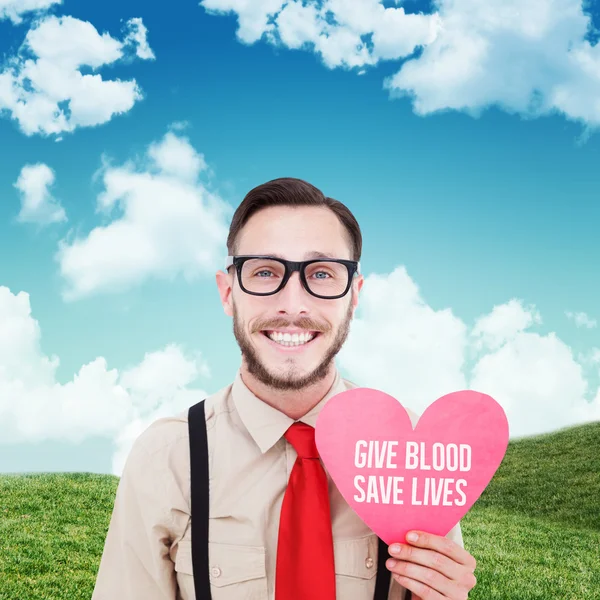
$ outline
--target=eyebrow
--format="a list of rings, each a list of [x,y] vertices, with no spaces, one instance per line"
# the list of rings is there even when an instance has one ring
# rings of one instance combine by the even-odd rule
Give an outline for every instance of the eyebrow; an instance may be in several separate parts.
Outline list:
[[[325,253],[318,251],[312,251],[304,254],[304,259],[309,260],[315,258],[337,258],[333,253]],[[285,257],[279,254],[275,253],[265,253],[265,255],[271,256],[275,258],[285,259]]]

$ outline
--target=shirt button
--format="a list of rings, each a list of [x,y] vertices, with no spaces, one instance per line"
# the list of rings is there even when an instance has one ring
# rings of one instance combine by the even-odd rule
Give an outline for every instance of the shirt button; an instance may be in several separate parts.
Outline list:
[[[369,569],[373,567],[374,563],[373,559],[369,557],[370,558],[367,558],[365,562],[365,566]]]
[[[219,567],[215,567],[211,568],[211,576],[215,578],[217,578],[221,575],[221,571]]]

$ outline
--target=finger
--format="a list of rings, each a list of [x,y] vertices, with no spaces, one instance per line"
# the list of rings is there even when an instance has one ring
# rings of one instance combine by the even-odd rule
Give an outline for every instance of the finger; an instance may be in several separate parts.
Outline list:
[[[433,550],[425,549],[412,546],[405,544],[394,544],[389,547],[389,552],[392,558],[404,561],[411,562],[434,569],[450,579],[456,580],[460,579],[465,570],[465,566],[457,562],[445,555]],[[395,550],[397,546],[400,550]]]
[[[458,563],[468,567],[471,573],[476,569],[476,560],[470,553],[457,543],[446,537],[428,533],[421,531],[414,531],[408,533],[406,537],[407,543],[419,547],[434,550],[444,555]],[[411,533],[417,535],[416,539],[411,539]]]
[[[438,593],[445,598],[454,598],[459,590],[457,585],[451,580],[437,571],[414,563],[399,561],[390,559],[385,563],[392,573],[408,578],[425,586]],[[416,589],[416,593],[421,594]]]
[[[418,599],[427,600],[448,600],[436,591],[432,589],[420,582],[401,575],[393,574],[393,578],[403,587],[413,593],[413,599],[417,594]]]

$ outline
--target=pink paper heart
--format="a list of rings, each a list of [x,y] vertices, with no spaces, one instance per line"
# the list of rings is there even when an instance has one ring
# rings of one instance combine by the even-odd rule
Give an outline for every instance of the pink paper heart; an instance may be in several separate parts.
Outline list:
[[[316,425],[316,444],[324,464],[343,497],[370,529],[386,543],[403,542],[408,531],[415,529],[445,536],[470,509],[493,477],[505,454],[509,439],[508,423],[504,410],[491,396],[471,390],[457,391],[440,397],[425,410],[414,429],[407,411],[395,398],[381,391],[368,388],[355,388],[332,396],[320,413]]]

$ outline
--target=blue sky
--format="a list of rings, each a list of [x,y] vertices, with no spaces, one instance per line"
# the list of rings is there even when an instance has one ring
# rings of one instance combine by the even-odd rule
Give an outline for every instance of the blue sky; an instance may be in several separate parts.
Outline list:
[[[420,413],[441,394],[468,386],[489,393],[505,406],[514,436],[529,435],[600,418],[599,268],[600,264],[599,142],[600,47],[595,45],[599,5],[567,0],[537,0],[523,9],[518,2],[450,3],[343,1],[298,3],[275,0],[254,3],[250,14],[239,0],[180,1],[169,7],[138,1],[96,3],[46,0],[17,1],[0,0],[0,253],[0,426],[2,433],[0,471],[90,471],[118,473],[133,438],[155,418],[181,409],[230,383],[239,365],[239,351],[217,295],[214,274],[225,258],[225,236],[232,212],[251,187],[280,176],[302,177],[349,206],[360,222],[365,242],[361,264],[367,279],[352,335],[337,361],[342,373],[360,385],[384,389]]]

